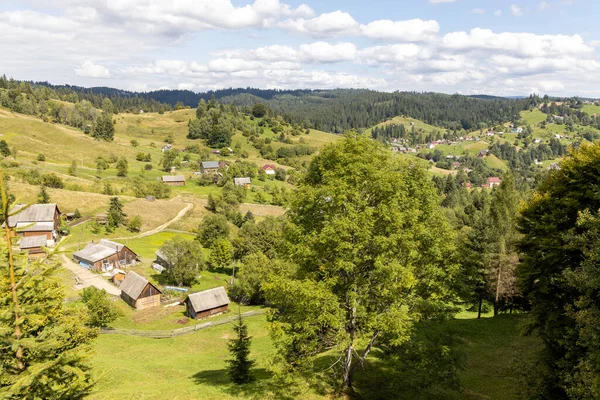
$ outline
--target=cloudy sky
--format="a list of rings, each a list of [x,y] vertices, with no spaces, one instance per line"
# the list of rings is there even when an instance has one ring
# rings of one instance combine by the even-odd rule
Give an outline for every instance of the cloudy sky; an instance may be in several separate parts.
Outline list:
[[[407,90],[473,94],[518,95],[533,93],[600,97],[600,28],[596,20],[600,12],[600,0],[372,0],[368,1],[348,0],[301,1],[271,0],[31,0],[2,0],[0,4],[0,72],[19,79],[38,80],[87,86],[108,86],[131,90],[186,89],[197,91],[227,87],[294,88],[369,88],[388,91]]]

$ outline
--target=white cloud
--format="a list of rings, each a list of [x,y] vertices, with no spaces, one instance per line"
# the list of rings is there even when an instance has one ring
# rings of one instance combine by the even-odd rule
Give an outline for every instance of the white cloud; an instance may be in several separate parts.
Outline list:
[[[493,15],[497,17],[501,17],[502,15],[502,11],[500,10],[495,10],[493,13]]]
[[[83,77],[96,78],[107,78],[111,76],[110,70],[102,65],[94,64],[91,60],[87,60],[79,66],[75,68],[75,73],[79,76]]]
[[[316,43],[302,45],[300,46],[301,58],[306,61],[311,62],[327,63],[345,61],[351,61],[355,59],[357,51],[356,46],[352,43],[341,43],[333,45],[326,42],[314,42]]]
[[[515,16],[523,16],[524,14],[523,10],[518,6],[514,4],[510,6],[511,13]]]
[[[478,14],[480,15],[485,14],[485,10],[481,8],[476,8],[472,10],[473,15],[474,14]]]
[[[391,40],[406,41],[410,42],[415,41],[424,41],[430,39],[438,33],[440,28],[438,22],[434,20],[425,21],[420,19],[402,21],[380,20],[371,22],[365,25],[361,25],[361,30],[363,35],[369,38]]]
[[[550,8],[550,3],[549,3],[546,1],[541,1],[538,6],[539,11],[544,11]]]
[[[359,23],[349,14],[338,10],[333,12],[321,14],[317,17],[307,20],[303,18],[295,19],[289,19],[280,23],[279,26],[284,29],[317,37],[322,37],[344,35],[358,35],[360,26]]]

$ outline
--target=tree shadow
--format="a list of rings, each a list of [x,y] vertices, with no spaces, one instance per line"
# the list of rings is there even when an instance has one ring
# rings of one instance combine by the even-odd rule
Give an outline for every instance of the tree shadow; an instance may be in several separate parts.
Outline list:
[[[226,369],[201,371],[192,376],[196,384],[203,385],[208,385],[216,387],[222,387],[226,393],[232,396],[254,399],[278,399],[291,400],[297,398],[291,394],[286,395],[285,389],[279,385],[272,379],[273,374],[264,368],[257,368],[252,370],[256,380],[247,384],[238,385],[231,382]]]

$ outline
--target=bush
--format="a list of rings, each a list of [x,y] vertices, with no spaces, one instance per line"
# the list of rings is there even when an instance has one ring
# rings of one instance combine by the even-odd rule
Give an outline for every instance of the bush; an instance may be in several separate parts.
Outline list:
[[[45,155],[43,154],[38,154],[37,159],[36,157],[37,161],[43,162],[47,159],[45,159]]]
[[[211,247],[216,240],[225,239],[229,236],[230,229],[226,217],[222,215],[207,215],[203,220],[198,229],[197,238],[205,247]]]
[[[147,171],[149,171],[153,169],[153,168],[152,164],[148,163],[146,165],[145,163],[144,169]]]
[[[105,290],[100,290],[92,286],[84,289],[82,296],[82,301],[86,304],[88,311],[88,318],[86,322],[86,325],[94,327],[106,327],[117,318],[119,314],[114,304]]]
[[[139,232],[141,228],[142,224],[142,222],[141,217],[136,215],[129,221],[128,226],[127,226],[129,231],[134,232]]]

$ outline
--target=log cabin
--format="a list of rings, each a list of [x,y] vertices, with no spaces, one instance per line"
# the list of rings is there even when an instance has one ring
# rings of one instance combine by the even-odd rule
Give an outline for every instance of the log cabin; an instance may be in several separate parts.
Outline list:
[[[133,265],[137,262],[138,258],[137,254],[135,253],[126,246],[116,242],[110,241],[102,238],[98,243],[91,243],[81,250],[73,253],[73,258],[83,267],[98,272],[110,271],[121,266],[128,266]]]
[[[223,313],[228,310],[228,305],[230,302],[224,287],[216,288],[192,294],[187,297],[185,301],[187,315],[191,318],[198,319],[204,318]]]
[[[134,308],[140,310],[158,306],[160,305],[161,291],[146,279],[134,272],[129,272],[123,281],[120,286],[121,292],[121,299]]]
[[[162,176],[162,182],[170,186],[185,186],[185,176],[181,175],[165,175],[167,176]]]

